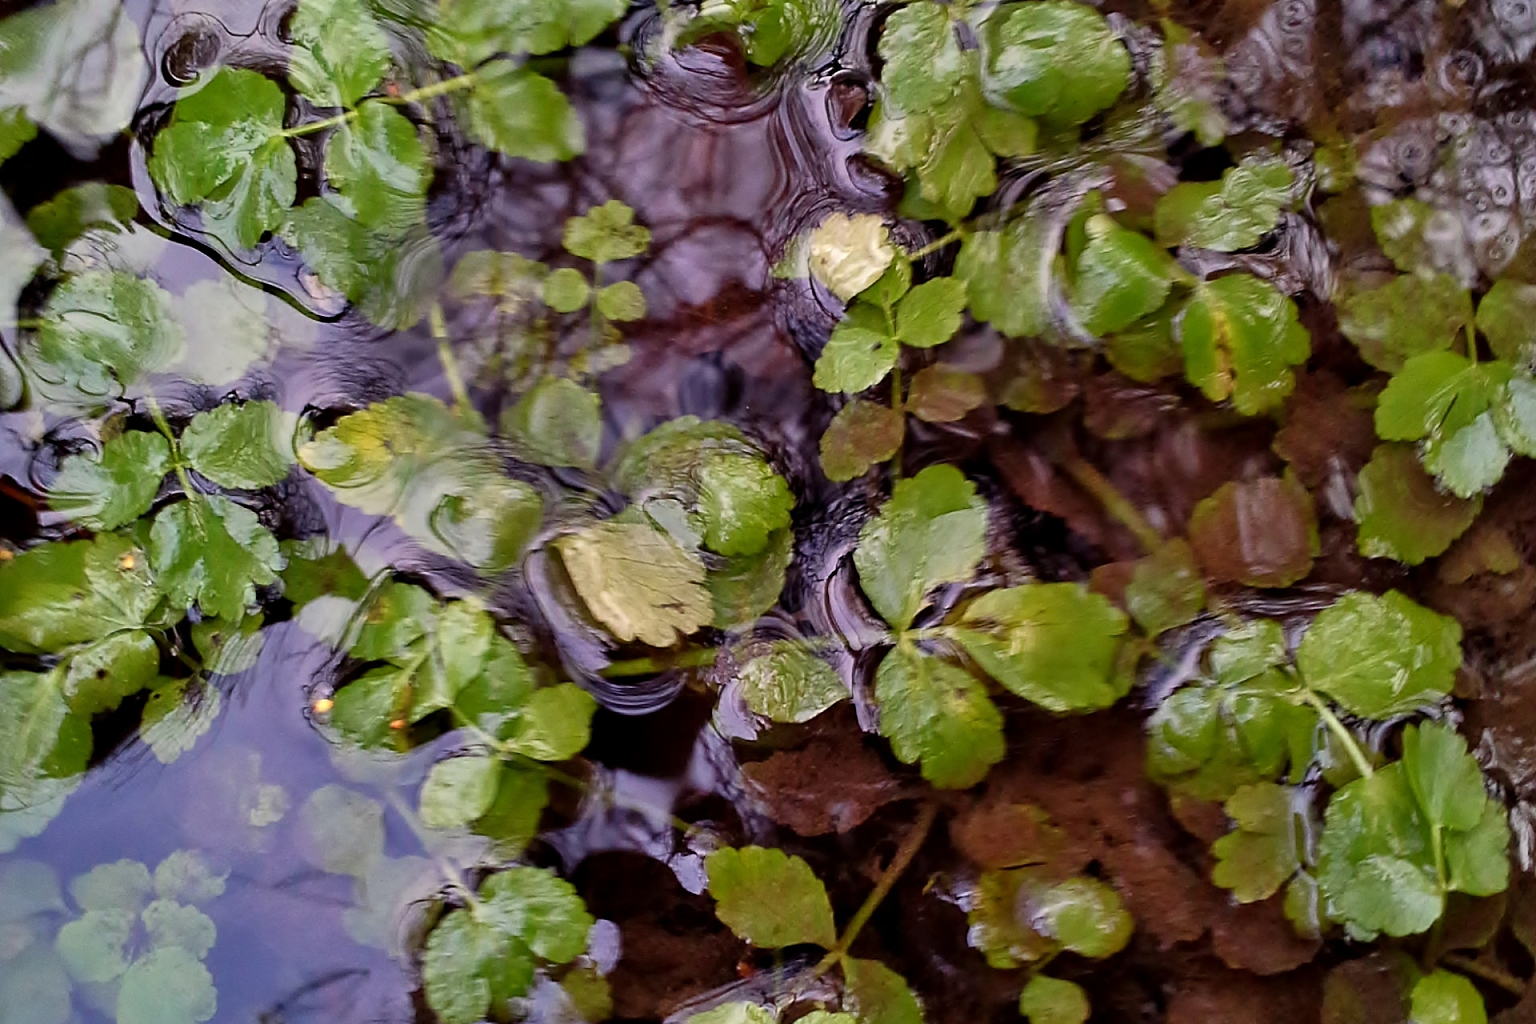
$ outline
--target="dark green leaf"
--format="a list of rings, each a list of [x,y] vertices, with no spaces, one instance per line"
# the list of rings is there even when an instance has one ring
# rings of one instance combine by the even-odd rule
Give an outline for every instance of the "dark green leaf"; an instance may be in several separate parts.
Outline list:
[[[707,581],[714,603],[714,627],[728,630],[752,624],[776,603],[784,586],[787,570],[793,558],[794,537],[790,530],[784,529],[774,533],[761,551],[755,554],[726,559],[723,566],[709,572]]]
[[[1455,353],[1442,351],[1418,355],[1408,360],[1382,393],[1375,414],[1377,433],[1383,440],[1424,441],[1422,457],[1426,468],[1457,496],[1468,498],[1501,479],[1511,454],[1499,432],[1492,411],[1503,400],[1514,371],[1503,362],[1475,363]]]
[[[1485,337],[1497,358],[1528,369],[1536,367],[1536,337],[1531,328],[1536,322],[1536,285],[1505,279],[1497,280],[1477,304],[1476,327]]]
[[[1141,234],[1121,227],[1110,216],[1099,214],[1089,219],[1086,227],[1088,242],[1077,259],[1072,295],[1073,307],[1087,332],[1099,336],[1123,330],[1142,317],[1160,308],[1169,293],[1176,266],[1165,252]]]
[[[716,901],[716,915],[743,939],[768,950],[803,943],[812,943],[829,949],[837,942],[832,910],[823,885],[805,861],[776,849],[749,846],[716,850],[704,859],[711,894]]]
[[[704,543],[711,550],[728,557],[756,554],[766,546],[771,535],[789,525],[794,499],[784,479],[760,457],[715,450],[704,456],[699,465],[699,511],[704,528]]]
[[[390,63],[389,41],[363,0],[301,0],[288,23],[288,31],[294,45],[289,56],[289,77],[295,88],[320,107],[351,107],[377,86]]]
[[[111,635],[81,650],[72,657],[63,669],[62,690],[71,711],[84,717],[114,709],[126,698],[149,686],[157,677],[162,653],[152,636],[142,631],[126,631]]]
[[[590,739],[590,723],[597,706],[595,698],[574,683],[561,683],[554,686],[542,688],[532,693],[521,707],[511,728],[502,730],[508,751],[537,760],[554,762],[567,760],[577,755],[587,746]]]
[[[1205,607],[1206,590],[1192,551],[1187,543],[1179,539],[1165,544],[1150,555],[1137,562],[1125,591],[1124,602],[1127,610],[1139,626],[1152,636],[1193,621]]]
[[[497,53],[538,55],[587,44],[628,9],[627,0],[513,0],[505,4],[488,5],[472,0],[439,0],[438,22],[428,30],[428,45],[434,56],[470,69]]]
[[[88,541],[44,544],[0,563],[0,646],[19,652],[55,652],[73,644],[96,640],[110,632],[143,626],[161,597],[150,577],[148,560],[130,539],[106,533]]]
[[[227,404],[199,414],[188,425],[180,440],[181,451],[197,472],[221,487],[237,489],[258,489],[274,485],[286,477],[295,460],[292,441],[296,419],[271,401],[254,401],[241,404]]]
[[[49,503],[57,511],[93,530],[111,530],[135,520],[149,510],[170,467],[170,446],[163,436],[155,433],[129,431],[105,443],[98,456],[76,454],[65,459],[49,490]]]
[[[1158,199],[1155,211],[1156,235],[1159,242],[1168,247],[1186,245],[1226,252],[1252,248],[1277,225],[1282,208],[1289,202],[1293,175],[1283,160],[1264,157],[1246,160],[1225,172],[1220,182],[1182,182]]]
[[[1354,512],[1358,527],[1358,546],[1361,553],[1371,558],[1389,557],[1412,566],[1443,553],[1469,528],[1482,509],[1481,494],[1466,500],[1440,490],[1422,467],[1412,447],[1405,444],[1379,445],[1358,477]]]
[[[878,961],[844,957],[842,964],[846,985],[845,997],[852,1009],[865,1024],[923,1024],[923,1010],[903,977]]]
[[[1043,0],[1039,2],[998,8],[982,32],[990,88],[998,91],[1017,111],[1064,125],[1078,125],[1111,105],[1126,88],[1131,74],[1130,55],[1116,37],[1102,14],[1087,5],[1066,0]]]
[[[173,504],[158,514],[149,535],[149,551],[156,582],[173,604],[184,609],[195,603],[205,614],[238,621],[256,601],[256,587],[274,584],[284,563],[276,539],[250,510],[219,495],[205,495]]]
[[[434,763],[422,787],[419,800],[421,822],[430,828],[453,829],[465,827],[488,812],[495,800],[501,769],[499,759],[481,754],[453,757]]]
[[[923,653],[903,642],[887,654],[876,671],[874,696],[879,709],[879,731],[890,740],[896,757],[906,764],[921,762],[922,775],[939,788],[966,789],[978,783],[1005,754],[1002,716],[979,681],[958,667]]]
[[[99,182],[88,182],[60,192],[50,200],[33,208],[27,215],[27,227],[41,245],[59,255],[74,241],[93,228],[116,230],[132,221],[139,211],[137,195],[130,188]]]
[[[823,391],[856,393],[874,386],[884,379],[896,365],[899,355],[899,343],[887,313],[871,304],[861,301],[853,304],[835,328],[815,365],[814,384]]]

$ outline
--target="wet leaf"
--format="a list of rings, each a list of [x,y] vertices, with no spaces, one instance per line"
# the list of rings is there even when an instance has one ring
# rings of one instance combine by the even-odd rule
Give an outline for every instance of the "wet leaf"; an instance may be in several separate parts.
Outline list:
[[[1481,494],[1466,500],[1440,490],[1422,467],[1412,447],[1403,443],[1377,446],[1369,463],[1359,472],[1354,512],[1358,527],[1358,547],[1362,554],[1374,558],[1387,557],[1414,566],[1441,554],[1471,526],[1483,507]]]
[[[728,630],[751,624],[773,607],[783,589],[788,568],[793,559],[794,536],[788,528],[773,534],[759,553],[726,559],[724,566],[709,572],[707,581],[713,600],[715,610],[713,623],[716,628]]]
[[[1508,444],[1512,440],[1524,447],[1525,437],[1515,429],[1502,436],[1495,418],[1495,408],[1507,401],[1513,370],[1503,362],[1475,363],[1453,352],[1433,352],[1410,358],[1388,384],[1379,399],[1375,419],[1378,436],[1389,441],[1423,441],[1422,456],[1425,467],[1458,497],[1469,498],[1500,480],[1511,456]]]
[[[1190,543],[1208,578],[1218,582],[1233,581],[1256,587],[1286,587],[1306,577],[1321,549],[1312,497],[1292,473],[1282,478],[1264,477],[1247,481],[1229,481],[1195,506],[1188,529]]]
[[[271,401],[254,401],[241,404],[225,404],[198,415],[189,423],[180,440],[181,451],[197,472],[219,486],[234,489],[259,489],[274,485],[286,477],[295,460],[292,440],[297,420]]]
[[[999,969],[1011,969],[1038,961],[1058,951],[1056,944],[1033,927],[1034,921],[1023,913],[1030,896],[1030,888],[1039,882],[1037,868],[984,871],[976,882],[967,912],[968,925],[967,942],[984,955],[989,966]]]
[[[155,137],[148,167],[153,181],[173,202],[183,205],[201,204],[205,229],[235,248],[249,249],[282,224],[296,198],[297,166],[293,149],[283,136],[285,101],[277,84],[258,72],[224,67],[206,85],[177,101],[169,125]]]
[[[977,784],[1005,754],[1002,716],[988,695],[985,686],[964,670],[921,652],[908,643],[900,643],[884,657],[876,673],[874,695],[880,712],[879,729],[889,740],[898,759],[909,765],[920,761],[923,777],[939,788],[965,789]]]
[[[1340,306],[1339,327],[1358,349],[1364,359],[1377,368],[1396,374],[1412,357],[1449,348],[1474,319],[1469,293],[1456,279],[1443,273],[1425,277],[1407,275],[1398,277],[1378,288],[1350,293]]]
[[[104,533],[92,540],[44,544],[0,564],[0,647],[23,653],[56,652],[70,645],[95,640],[112,631],[142,627],[161,598],[150,577],[148,560],[129,538]]]
[[[864,526],[854,558],[863,592],[880,615],[898,632],[906,630],[927,602],[929,592],[942,583],[967,582],[985,553],[986,509],[973,484],[954,467],[945,465],[927,467],[913,477],[899,480],[877,516]]]
[[[496,797],[501,768],[498,759],[484,755],[455,756],[435,763],[422,786],[419,800],[421,821],[428,827],[438,829],[453,829],[465,827],[488,812]]]
[[[501,430],[517,441],[525,458],[543,465],[576,467],[590,470],[595,467],[600,450],[602,437],[601,399],[598,395],[565,378],[547,376],[542,378],[511,408],[502,415]]]
[[[1209,655],[1210,668],[1220,683],[1239,683],[1255,678],[1269,669],[1284,665],[1289,659],[1284,632],[1280,624],[1272,619],[1252,619],[1231,628],[1213,641]]]
[[[748,708],[757,714],[778,722],[801,723],[808,721],[850,695],[831,665],[795,641],[777,641],[767,653],[754,657],[743,666],[739,675],[739,690]]]
[[[792,55],[805,54],[838,25],[838,13],[835,7],[821,0],[716,0],[703,6],[697,20],[689,26],[697,32],[709,32],[724,26],[737,27],[748,61],[761,67],[771,66]]]
[[[1043,335],[1049,321],[1049,297],[1054,256],[1059,245],[1046,212],[1031,207],[1027,215],[1009,221],[1000,231],[976,231],[966,238],[956,263],[955,276],[967,281],[972,315],[979,321],[990,322],[1005,335],[1022,338]]]
[[[363,877],[371,865],[384,857],[383,807],[376,801],[336,784],[327,784],[311,793],[300,808],[300,818],[310,841],[310,849],[305,851],[307,859],[316,866],[330,873]]]
[[[764,549],[773,533],[789,526],[794,499],[784,479],[761,458],[733,452],[715,451],[704,456],[699,465],[699,511],[704,525],[704,543],[711,550],[726,556],[753,555]]]
[[[70,981],[57,954],[46,945],[35,943],[24,948],[0,967],[0,1024],[66,1024],[71,1018]]]
[[[206,614],[238,621],[256,602],[256,588],[277,582],[277,571],[285,565],[276,540],[252,511],[220,495],[204,495],[171,505],[157,516],[149,535],[149,554],[156,582],[172,603],[184,608],[195,604]]]
[[[519,0],[490,7],[475,0],[439,0],[437,23],[428,30],[428,46],[433,55],[469,70],[498,53],[538,55],[585,45],[628,10],[627,0]]]
[[[308,198],[302,206],[290,210],[281,230],[284,239],[301,254],[305,263],[326,286],[344,295],[370,322],[397,330],[412,326],[424,315],[443,278],[441,249],[424,222],[424,206],[416,203],[391,213],[388,224],[366,225],[357,219],[351,203],[338,193],[328,193]]]
[[[1019,112],[1064,125],[1078,125],[1113,104],[1127,86],[1131,69],[1130,57],[1102,14],[1090,7],[1070,0],[1044,0],[1038,3],[999,8],[981,32],[985,45],[988,88],[996,91]]]
[[[842,964],[846,985],[845,997],[853,1011],[867,1024],[921,1024],[924,1019],[922,1009],[904,978],[878,961],[844,957]]]
[[[149,510],[170,467],[170,446],[163,436],[154,433],[130,431],[104,443],[98,455],[78,454],[65,458],[49,490],[49,504],[57,511],[91,529],[100,531],[111,530],[134,521]]]
[[[166,368],[181,355],[185,335],[171,315],[170,296],[155,283],[116,271],[94,270],[68,278],[50,295],[42,310],[42,323],[29,349],[24,350],[24,360],[45,395],[57,394],[66,401],[93,403],[119,395],[146,374]]]
[[[208,916],[195,908],[164,899],[154,901],[144,910],[142,918],[152,949],[180,948],[196,959],[204,959],[216,942],[216,926]]]
[[[821,466],[828,479],[837,482],[852,480],[867,473],[873,466],[891,459],[901,447],[905,431],[905,421],[902,414],[886,406],[861,399],[854,399],[839,409],[821,439],[819,445]]]
[[[1291,367],[1305,361],[1310,353],[1310,336],[1298,321],[1296,305],[1272,285],[1248,274],[1236,274],[1204,282],[1176,321],[1176,331],[1184,352],[1186,377],[1214,402],[1231,399],[1235,408],[1245,415],[1255,415],[1278,407],[1295,386]]]
[[[1102,958],[1114,955],[1126,946],[1134,929],[1134,923],[1116,891],[1105,882],[1086,877],[1075,877],[1055,884],[1033,894],[1027,905],[1029,922],[1043,935],[1055,940],[1068,950],[1089,958]]]
[[[526,757],[553,762],[568,760],[581,752],[590,740],[590,723],[597,706],[595,698],[574,683],[561,683],[536,690],[517,711],[517,716],[510,728],[501,730],[509,751]]]
[[[1411,1019],[1414,1024],[1486,1024],[1488,1018],[1481,994],[1467,978],[1442,969],[1438,969],[1418,979],[1411,992]]]
[[[823,391],[854,393],[868,389],[886,378],[898,362],[900,347],[889,313],[861,300],[850,307],[843,320],[837,324],[815,365],[814,384]]]
[[[906,402],[906,411],[927,422],[944,423],[960,420],[987,400],[985,383],[978,375],[942,364],[934,364],[918,371],[912,378]]]
[[[155,894],[162,900],[201,904],[221,896],[226,890],[229,873],[216,871],[203,854],[195,850],[179,850],[173,852],[157,865],[154,874]]]
[[[114,709],[126,698],[137,693],[153,682],[158,675],[161,653],[153,637],[143,631],[126,631],[113,634],[79,651],[68,662],[63,671],[62,690],[72,712],[85,717]]]
[[[915,286],[903,296],[896,308],[897,337],[902,344],[920,348],[930,348],[948,341],[959,330],[967,300],[966,284],[958,278],[940,277]]]
[[[1366,939],[1382,932],[1396,937],[1426,931],[1443,913],[1446,894],[1452,891],[1488,896],[1507,887],[1509,831],[1503,809],[1482,792],[1479,769],[1460,738],[1440,724],[1426,724],[1405,730],[1403,759],[1342,788],[1330,802],[1319,846],[1318,877],[1328,916],[1345,924],[1353,936]]]
[[[716,850],[704,859],[711,894],[716,901],[716,915],[742,939],[767,950],[809,942],[830,949],[837,940],[832,911],[825,889],[808,864],[800,858],[772,848],[751,846]]]
[[[130,125],[149,73],[138,29],[130,13],[114,0],[62,0],[13,13],[0,22],[0,108],[20,108],[29,120],[76,146],[114,135]]]
[[[1532,324],[1536,322],[1536,285],[1505,279],[1497,280],[1477,304],[1476,327],[1482,333],[1497,358],[1528,369],[1536,367],[1536,336],[1532,332]]]
[[[952,635],[978,665],[1012,692],[1055,712],[1080,711],[1108,707],[1123,695],[1114,667],[1127,622],[1125,615],[1102,596],[1074,583],[1035,583],[989,592],[970,604]]]
[[[1265,782],[1239,788],[1226,802],[1226,812],[1235,824],[1233,830],[1217,840],[1211,848],[1217,862],[1212,872],[1212,882],[1230,891],[1240,904],[1266,899],[1279,891],[1302,865],[1297,844],[1297,827],[1289,788]]]
[[[88,182],[63,191],[28,212],[26,224],[37,242],[58,256],[73,242],[90,230],[99,228],[116,231],[133,220],[139,211],[137,195],[128,187],[98,182]]]
[[[1083,1024],[1090,1016],[1091,1008],[1086,992],[1075,983],[1037,974],[1030,978],[1020,995],[1019,1012],[1032,1024]]]
[[[1191,548],[1183,540],[1174,540],[1167,543],[1136,563],[1129,583],[1126,588],[1124,602],[1127,610],[1139,626],[1152,636],[1193,621],[1205,607],[1206,590]]]
[[[1225,172],[1220,182],[1181,182],[1159,199],[1155,208],[1156,236],[1160,243],[1170,248],[1185,245],[1226,252],[1252,248],[1279,223],[1280,211],[1289,203],[1294,176],[1283,160],[1266,157],[1248,159]]]
[[[573,268],[561,268],[554,271],[543,281],[542,298],[545,304],[557,312],[566,314],[578,312],[586,308],[591,298],[591,287],[586,277],[580,271]]]
[[[1378,720],[1412,712],[1448,694],[1461,661],[1461,628],[1455,620],[1426,609],[1393,590],[1381,596],[1360,592],[1347,594],[1317,616],[1297,649],[1297,664],[1308,685],[1332,698],[1353,714]]]
[[[1223,62],[1211,47],[1196,34],[1165,18],[1162,25],[1165,38],[1161,66],[1154,62],[1153,78],[1155,89],[1153,101],[1181,131],[1192,132],[1202,145],[1212,147],[1221,142],[1229,128],[1221,107],[1221,92],[1225,77]]]
[[[823,220],[811,234],[808,241],[810,272],[839,298],[848,301],[877,282],[898,256],[882,218],[873,214],[859,214],[852,217],[836,212]]]
[[[599,289],[596,298],[596,306],[600,315],[611,321],[618,322],[632,322],[641,320],[646,316],[647,308],[644,295],[638,285],[631,281],[620,281]]]
[[[1099,336],[1119,331],[1162,306],[1169,292],[1176,266],[1165,252],[1141,234],[1121,227],[1110,217],[1100,214],[1089,219],[1087,226],[1088,241],[1077,260],[1072,291],[1073,308],[1089,333]],[[1051,4],[1060,0],[1042,0]]]
[[[200,1024],[211,1019],[217,1011],[216,991],[211,974],[198,958],[180,947],[173,945],[153,951],[133,963],[124,974],[117,1000],[117,1024]]]
[[[7,106],[0,109],[0,162],[9,159],[37,135],[37,127],[19,106]]]
[[[610,200],[588,210],[586,214],[569,219],[564,226],[562,244],[568,253],[600,264],[619,261],[640,255],[650,247],[651,235],[649,229],[634,223],[634,210],[619,200]]]
[[[687,1017],[686,1024],[776,1024],[777,1018],[775,1014],[766,1008],[755,1003],[738,1001],[725,1003],[705,1011]]]
[[[217,688],[205,685],[195,689],[192,680],[165,681],[149,693],[141,722],[140,737],[161,764],[169,765],[194,748],[198,740],[211,729],[222,708],[222,696]]]
[[[638,640],[652,647],[667,648],[712,621],[713,610],[705,581],[705,569],[698,555],[679,546],[668,534],[643,523],[603,522],[561,537],[554,544],[576,589],[592,615],[622,641]]]
[[[943,106],[958,89],[966,69],[964,55],[951,18],[950,8],[924,0],[896,10],[886,22],[877,47],[884,62],[880,81],[893,102],[904,109],[919,110]]]
[[[288,23],[288,33],[294,45],[289,54],[289,78],[296,89],[320,107],[352,107],[377,86],[390,64],[389,41],[363,0],[301,0]]]
[[[328,182],[348,202],[356,222],[364,227],[401,228],[421,219],[424,197],[432,176],[427,151],[414,124],[392,106],[381,101],[367,101],[357,108],[357,118],[339,127],[328,140],[325,152],[325,169]]]

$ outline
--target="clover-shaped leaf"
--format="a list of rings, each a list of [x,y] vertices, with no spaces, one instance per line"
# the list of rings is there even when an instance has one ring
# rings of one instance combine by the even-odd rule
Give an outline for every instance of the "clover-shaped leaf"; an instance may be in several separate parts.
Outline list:
[[[1461,661],[1461,628],[1455,620],[1418,605],[1395,590],[1381,596],[1360,592],[1349,593],[1317,615],[1297,650],[1297,665],[1308,685],[1334,699],[1349,712],[1369,718],[1383,719],[1416,710],[1448,694]]]
[[[566,222],[563,235],[563,247],[571,254],[601,264],[630,258],[641,254],[649,247],[651,238],[649,229],[634,223],[634,210],[618,200],[610,200]]]

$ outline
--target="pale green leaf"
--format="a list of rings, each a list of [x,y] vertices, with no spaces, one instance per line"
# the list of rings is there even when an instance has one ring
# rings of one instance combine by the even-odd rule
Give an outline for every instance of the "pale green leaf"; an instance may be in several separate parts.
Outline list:
[[[776,849],[749,846],[716,850],[704,859],[710,892],[716,901],[716,915],[741,938],[768,950],[807,942],[830,949],[837,939],[831,908],[823,885],[805,861]]]
[[[622,641],[638,640],[652,647],[669,647],[713,620],[709,591],[704,587],[705,569],[698,555],[679,546],[669,535],[650,526],[638,523],[602,522],[563,536],[553,543],[579,595],[592,615]]]
[[[222,488],[258,489],[274,485],[286,477],[294,461],[292,437],[295,429],[295,418],[270,401],[255,401],[242,404],[227,404],[197,415],[186,428],[180,442],[182,452],[197,472]]]
[[[1307,330],[1299,324],[1296,304],[1269,283],[1247,274],[1234,274],[1203,283],[1175,323],[1184,354],[1186,377],[1214,402],[1231,399],[1235,408],[1245,415],[1255,415],[1278,407],[1295,386],[1292,367],[1306,361],[1312,347]]]
[[[634,223],[634,210],[619,200],[610,200],[588,210],[586,214],[568,219],[563,228],[562,246],[571,254],[600,264],[632,258],[645,252],[650,244],[651,237],[649,229]]]
[[[321,107],[351,107],[377,86],[390,63],[389,41],[363,0],[301,0],[288,23],[288,32],[294,46],[289,55],[289,79],[297,90]]]
[[[1422,607],[1394,590],[1380,597],[1360,591],[1346,595],[1318,615],[1303,638],[1297,652],[1297,665],[1309,686],[1331,697],[1351,713],[1381,720],[1414,711],[1448,694],[1461,661],[1461,627],[1455,620]]]
[[[547,376],[542,378],[501,417],[501,430],[518,443],[521,455],[531,461],[550,466],[571,466],[590,470],[595,467],[601,447],[602,435],[601,399],[599,395],[566,378]]]
[[[983,685],[963,669],[922,653],[904,642],[887,654],[876,671],[874,695],[880,714],[880,733],[888,738],[898,759],[907,764],[921,762],[922,775],[937,787],[963,789],[977,784],[1004,755],[1003,721]]]
[[[777,722],[798,723],[808,721],[850,695],[831,665],[794,641],[777,641],[767,653],[754,657],[743,666],[739,675],[739,690],[748,708],[755,713]]]
[[[1158,241],[1169,248],[1186,245],[1226,252],[1253,247],[1278,224],[1281,210],[1289,201],[1294,176],[1283,160],[1269,157],[1250,158],[1225,172],[1220,182],[1182,182],[1158,199],[1155,211],[1155,230]]]
[[[1091,1009],[1087,995],[1078,984],[1036,973],[1026,984],[1020,996],[1019,1011],[1031,1024],[1083,1024],[1089,1017]]]

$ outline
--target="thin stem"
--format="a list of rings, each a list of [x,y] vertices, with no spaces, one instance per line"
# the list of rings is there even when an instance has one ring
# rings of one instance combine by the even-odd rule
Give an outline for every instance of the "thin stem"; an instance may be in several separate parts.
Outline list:
[[[590,286],[589,311],[589,326],[591,334],[591,352],[594,354],[602,348],[604,319],[598,305],[598,295],[601,284],[603,263],[597,262],[594,266]]]
[[[1465,974],[1469,974],[1496,986],[1516,997],[1524,997],[1528,985],[1503,970],[1459,954],[1449,953],[1440,958],[1441,963]]]
[[[898,360],[891,373],[891,407],[900,417],[905,415],[903,394],[902,375],[898,352]],[[900,479],[902,475],[902,445],[898,444],[897,448],[891,460],[891,472],[893,480]],[[903,418],[903,428],[905,423]]]
[[[149,393],[145,398],[146,406],[156,427],[169,442],[173,463],[173,467],[179,482],[188,500],[192,500],[199,495],[193,486],[179,447],[179,443],[170,426],[168,420],[154,395]]]
[[[442,95],[472,87],[478,80],[479,72],[469,72],[464,74],[394,96],[377,97],[377,101],[395,105],[408,105],[426,101]],[[358,119],[359,110],[355,108],[327,118],[294,126],[277,133],[279,137],[292,138],[311,134],[347,124]]]
[[[717,648],[699,648],[668,657],[646,657],[614,662],[599,673],[605,678],[627,678],[645,675],[651,675],[673,668],[692,668],[708,666],[714,663],[718,655]]]
[[[920,259],[959,240],[963,239],[964,235],[963,230],[956,228],[946,235],[918,249],[907,254],[907,260],[914,261]]]
[[[1346,752],[1362,777],[1367,778],[1374,776],[1374,770],[1355,738],[1337,717],[1329,706],[1310,689],[1303,689],[1301,692],[1304,699],[1313,706],[1325,724],[1335,735],[1345,747]]]
[[[822,975],[845,956],[863,928],[909,865],[926,838],[936,817],[937,805],[928,801],[923,806],[917,822],[907,835],[877,884],[845,928],[835,947],[818,963],[812,977]]]
[[[438,356],[446,377],[457,410],[461,417],[469,417],[473,411],[473,405],[449,342],[445,318],[441,305],[434,301],[429,311],[429,324],[432,335],[436,341]]]
[[[1098,500],[1106,512],[1132,533],[1147,553],[1152,553],[1163,545],[1165,539],[1145,518],[1135,506],[1095,467],[1074,453],[1058,456],[1054,461],[1072,480]]]

